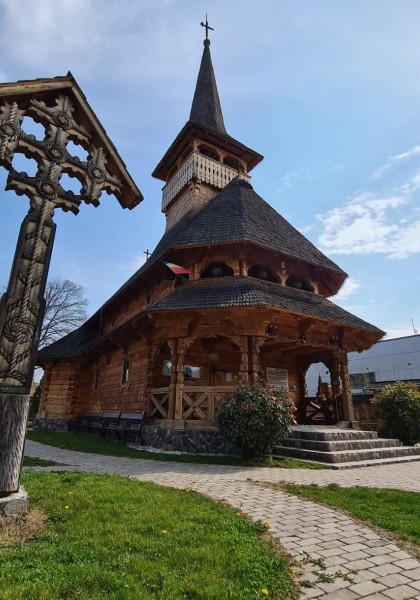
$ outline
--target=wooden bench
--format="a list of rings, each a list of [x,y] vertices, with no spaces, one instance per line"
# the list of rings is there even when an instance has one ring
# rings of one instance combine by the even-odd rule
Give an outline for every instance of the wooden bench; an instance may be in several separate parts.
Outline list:
[[[143,426],[147,416],[145,412],[141,412],[139,413],[121,413],[117,421],[110,420],[104,422],[104,429],[105,433],[108,431],[115,434],[118,439],[123,439],[126,443],[131,437],[136,445],[140,439],[141,444],[142,443],[142,439],[141,435]]]
[[[93,413],[76,417],[72,417],[69,421],[69,429],[78,432],[93,433],[98,432],[102,435],[105,429],[105,425],[110,426],[113,424],[117,426],[120,415],[120,412],[104,412],[102,413]]]

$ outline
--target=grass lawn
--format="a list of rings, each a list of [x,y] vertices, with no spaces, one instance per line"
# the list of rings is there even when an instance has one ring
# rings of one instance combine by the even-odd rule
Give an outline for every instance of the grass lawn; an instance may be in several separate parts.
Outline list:
[[[22,482],[29,494],[38,527],[26,541],[5,542],[0,533],[0,600],[33,600],[113,599],[130,600],[157,599],[162,600],[251,599],[267,597],[278,599],[296,598],[297,594],[287,561],[264,536],[265,528],[261,525],[251,523],[234,511],[187,490],[175,490],[116,476],[66,473],[28,473],[23,474]],[[47,516],[44,524],[38,516],[43,513]]]
[[[364,488],[360,487],[350,488],[343,488],[333,484],[326,487],[321,487],[313,485],[307,486],[302,486],[287,484],[283,489],[293,494],[336,508],[344,510],[357,518],[389,531],[396,535],[401,539],[420,546],[420,493],[388,489]]]
[[[328,468],[323,465],[294,459],[269,457],[260,461],[246,461],[240,458],[228,457],[169,454],[149,452],[127,447],[122,443],[111,440],[85,434],[72,432],[27,431],[27,439],[64,449],[103,455],[127,457],[152,460],[192,463],[244,466],[258,466],[288,468],[298,468],[321,469]]]

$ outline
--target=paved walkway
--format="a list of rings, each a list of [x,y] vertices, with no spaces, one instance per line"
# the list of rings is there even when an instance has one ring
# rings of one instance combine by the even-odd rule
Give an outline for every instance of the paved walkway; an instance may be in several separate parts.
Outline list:
[[[366,600],[390,600],[420,599],[420,562],[408,553],[370,529],[337,512],[279,491],[257,486],[254,482],[287,482],[326,485],[333,483],[348,487],[355,486],[395,488],[420,492],[420,462],[338,471],[325,470],[321,471],[251,468],[152,461],[95,455],[64,450],[43,445],[36,442],[26,441],[25,455],[55,461],[66,465],[65,470],[70,470],[99,473],[114,473],[177,488],[189,487],[201,493],[227,502],[255,520],[270,521],[270,534],[302,565],[301,580],[311,581],[312,587],[302,587],[302,597],[326,600],[350,600],[362,598]],[[62,469],[53,466],[51,470]]]

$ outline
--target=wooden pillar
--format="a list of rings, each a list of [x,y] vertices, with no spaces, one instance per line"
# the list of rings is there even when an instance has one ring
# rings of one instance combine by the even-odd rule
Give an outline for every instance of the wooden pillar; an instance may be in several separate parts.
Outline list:
[[[167,341],[171,354],[171,372],[170,383],[168,393],[168,419],[175,419],[175,407],[176,387],[177,373],[176,368],[177,360],[177,356],[176,352],[177,348],[177,341],[174,337],[167,340]]]
[[[342,386],[342,390],[343,412],[344,420],[351,422],[355,422],[355,414],[352,399],[348,369],[348,360],[347,353],[342,352],[341,356],[340,365],[340,371]]]
[[[254,385],[260,381],[261,364],[260,361],[260,351],[261,347],[265,340],[265,336],[250,336],[250,348],[251,380]]]
[[[249,386],[249,357],[248,340],[248,336],[241,336],[241,341],[240,346],[241,356],[239,376],[239,381],[241,385],[245,386]]]
[[[184,372],[184,368],[185,352],[184,345],[182,340],[178,339],[177,343],[176,366],[176,371],[175,369],[176,376],[174,396],[175,403],[174,410],[174,418],[177,420],[181,420],[183,415],[183,402]]]
[[[327,365],[330,372],[330,382],[333,395],[335,397],[339,396],[341,392],[340,379],[340,371],[339,364],[334,357]]]
[[[305,424],[306,418],[306,402],[307,392],[306,377],[307,367],[299,364],[298,369],[298,388],[299,398],[297,407],[297,416],[294,418],[297,418],[298,424]]]

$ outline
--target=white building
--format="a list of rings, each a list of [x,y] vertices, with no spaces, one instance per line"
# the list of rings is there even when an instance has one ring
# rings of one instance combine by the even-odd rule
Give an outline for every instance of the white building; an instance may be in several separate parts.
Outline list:
[[[391,339],[378,342],[369,349],[360,353],[354,352],[348,354],[350,380],[352,393],[356,395],[365,393],[370,389],[399,380],[420,383],[420,334],[404,337]],[[323,363],[318,363],[311,366],[308,371],[306,379],[309,397],[313,397],[317,394],[318,378],[320,375],[323,382],[329,382],[329,372]]]

